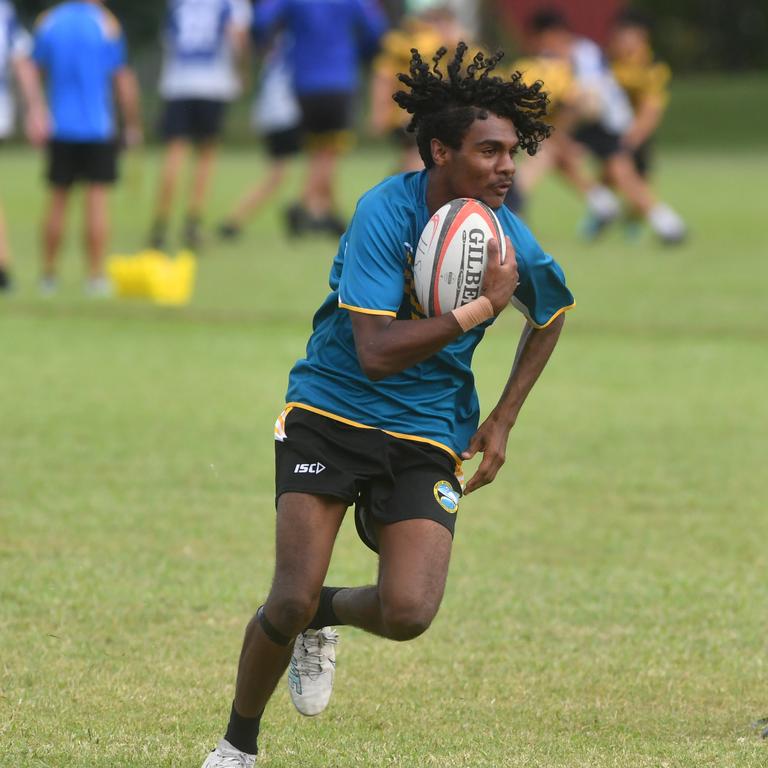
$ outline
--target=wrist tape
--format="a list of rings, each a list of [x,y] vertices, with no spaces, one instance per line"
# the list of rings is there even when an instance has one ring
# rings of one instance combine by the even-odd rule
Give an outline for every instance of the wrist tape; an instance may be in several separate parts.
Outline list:
[[[481,296],[451,311],[464,332],[494,317],[494,312],[492,304],[486,296]]]

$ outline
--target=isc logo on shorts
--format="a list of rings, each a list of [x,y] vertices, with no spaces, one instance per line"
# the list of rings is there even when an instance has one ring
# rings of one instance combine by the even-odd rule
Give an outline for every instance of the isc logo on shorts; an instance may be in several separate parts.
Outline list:
[[[314,463],[296,463],[294,471],[295,474],[319,474],[326,469],[326,466],[319,462]]]

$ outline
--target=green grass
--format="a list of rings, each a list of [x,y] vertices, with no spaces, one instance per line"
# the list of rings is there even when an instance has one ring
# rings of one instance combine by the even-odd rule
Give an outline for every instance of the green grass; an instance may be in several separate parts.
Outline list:
[[[300,720],[281,687],[264,720],[261,764],[268,766],[655,768],[765,766],[768,753],[750,723],[768,713],[765,608],[768,597],[764,480],[768,322],[763,156],[682,152],[663,157],[660,190],[688,217],[694,237],[679,250],[625,242],[618,231],[591,248],[574,239],[580,206],[555,182],[543,186],[531,212],[533,228],[566,269],[577,300],[558,350],[513,431],[507,464],[496,482],[462,506],[446,599],[432,630],[415,642],[397,645],[344,628],[334,700],[325,716]],[[330,241],[288,243],[281,236],[277,207],[266,211],[239,246],[210,248],[200,263],[199,289],[190,307],[172,311],[129,302],[93,303],[81,297],[75,210],[60,296],[43,301],[35,293],[37,227],[41,204],[38,162],[26,152],[3,152],[3,191],[17,263],[19,291],[0,303],[0,763],[15,768],[198,767],[226,723],[243,626],[269,585],[273,545],[272,424],[281,406],[289,366],[304,349],[312,312],[323,296],[333,246]],[[476,366],[483,405],[488,409],[503,386],[521,322],[509,311],[478,350]],[[154,157],[149,156],[144,184],[115,194],[115,251],[133,251],[145,232]],[[346,522],[328,581],[359,584],[374,577],[375,561]],[[262,165],[248,152],[224,153],[212,206],[212,221]],[[346,205],[388,169],[388,156],[374,153],[351,157],[343,172]]]

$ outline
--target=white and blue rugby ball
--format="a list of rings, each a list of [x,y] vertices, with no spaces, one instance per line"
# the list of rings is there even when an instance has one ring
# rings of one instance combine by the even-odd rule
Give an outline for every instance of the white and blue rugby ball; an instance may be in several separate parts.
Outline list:
[[[458,198],[442,206],[430,219],[421,234],[414,258],[413,271],[415,293],[421,308],[428,317],[439,316],[467,303],[480,295],[488,251],[488,241],[494,237],[499,243],[502,264],[506,254],[506,241],[499,220],[491,209],[478,199]]]

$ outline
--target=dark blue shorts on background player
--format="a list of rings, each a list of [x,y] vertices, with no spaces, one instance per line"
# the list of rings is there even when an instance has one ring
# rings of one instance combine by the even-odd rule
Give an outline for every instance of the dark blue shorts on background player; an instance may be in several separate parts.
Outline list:
[[[218,100],[197,98],[183,98],[166,101],[160,127],[161,138],[166,141],[181,138],[196,142],[210,141],[218,138],[221,132],[228,102]]]

